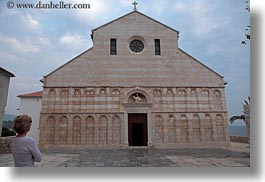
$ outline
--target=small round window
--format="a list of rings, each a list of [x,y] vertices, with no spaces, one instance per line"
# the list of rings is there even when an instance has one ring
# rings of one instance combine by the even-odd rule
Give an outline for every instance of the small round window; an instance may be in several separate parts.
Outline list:
[[[136,52],[134,53],[139,53],[140,52],[144,49],[144,45],[142,41],[138,40],[132,40],[129,45],[131,51]]]

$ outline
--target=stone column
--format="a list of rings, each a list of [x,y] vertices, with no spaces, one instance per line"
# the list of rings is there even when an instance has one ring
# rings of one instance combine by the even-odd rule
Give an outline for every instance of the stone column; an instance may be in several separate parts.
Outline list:
[[[54,143],[57,147],[59,145],[59,141],[60,127],[60,115],[56,115],[55,118],[56,118],[55,127],[55,138]]]
[[[82,115],[81,118],[81,145],[84,145],[82,146],[86,145],[86,119],[84,115]]]
[[[148,146],[152,146],[153,145],[152,138],[153,134],[152,129],[152,120],[151,111],[149,110],[147,114],[147,122],[148,132],[147,130],[148,136]]]
[[[68,119],[68,121],[67,128],[68,126],[67,130],[68,134],[67,132],[67,144],[65,145],[73,145],[73,124],[74,120],[73,122],[73,116],[69,117],[71,116],[69,114],[67,117]]]
[[[193,127],[192,123],[192,119],[191,115],[189,120],[188,118],[188,142],[193,142]]]
[[[128,139],[128,113],[126,110],[124,113],[124,128],[123,126],[124,130],[124,144],[125,146],[129,146]]]

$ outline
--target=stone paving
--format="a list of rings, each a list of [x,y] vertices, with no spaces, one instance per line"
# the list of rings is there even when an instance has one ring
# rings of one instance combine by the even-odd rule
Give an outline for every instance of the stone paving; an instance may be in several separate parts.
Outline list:
[[[231,150],[223,149],[190,149],[186,148],[180,149],[165,149],[143,148],[117,149],[100,149],[76,151],[65,151],[61,150],[45,152],[42,153],[42,163],[36,163],[36,167],[250,167],[250,156],[249,147],[245,144],[240,144],[232,143]],[[14,165],[12,154],[0,154],[0,167],[13,167]]]

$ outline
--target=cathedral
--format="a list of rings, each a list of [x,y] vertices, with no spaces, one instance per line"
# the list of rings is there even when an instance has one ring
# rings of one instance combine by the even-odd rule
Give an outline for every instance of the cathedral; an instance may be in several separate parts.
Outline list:
[[[40,149],[58,149],[125,148],[139,146],[162,148],[191,147],[230,147],[230,142],[228,124],[228,116],[226,104],[224,80],[222,76],[179,48],[178,42],[179,32],[158,21],[147,16],[137,10],[135,5],[134,11],[92,30],[91,37],[93,41],[93,46],[68,62],[47,75],[43,79],[43,96],[40,120]]]

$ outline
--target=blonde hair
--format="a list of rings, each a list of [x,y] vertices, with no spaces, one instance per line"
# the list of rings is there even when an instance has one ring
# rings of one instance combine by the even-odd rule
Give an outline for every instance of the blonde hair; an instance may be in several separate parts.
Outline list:
[[[22,134],[28,131],[30,126],[32,122],[32,118],[30,116],[26,115],[18,115],[14,120],[13,125],[13,129],[14,129],[16,133],[21,134]]]

